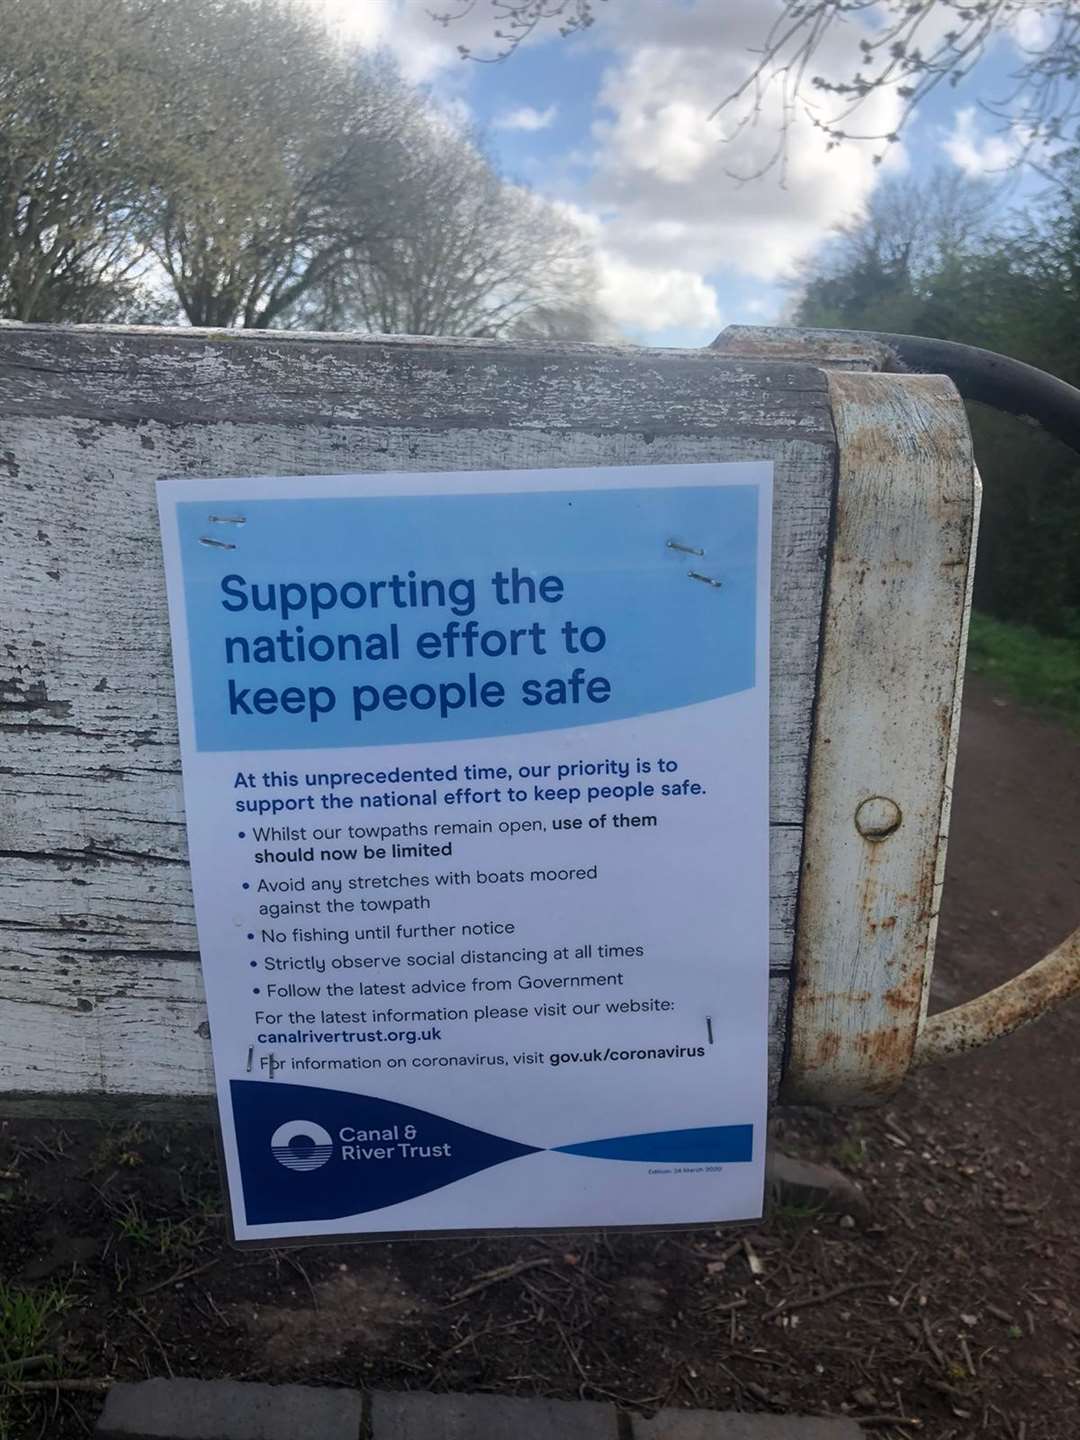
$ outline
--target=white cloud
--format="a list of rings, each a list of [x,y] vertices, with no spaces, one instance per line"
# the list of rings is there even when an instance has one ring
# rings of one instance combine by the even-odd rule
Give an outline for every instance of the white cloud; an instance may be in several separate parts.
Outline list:
[[[528,105],[500,114],[493,122],[496,129],[536,132],[549,128],[557,116],[558,106],[553,103],[541,111]]]
[[[1002,172],[1018,159],[1022,147],[1021,137],[1014,131],[1006,135],[995,134],[985,135],[981,133],[977,122],[975,106],[962,108],[956,112],[953,129],[942,142],[942,147],[951,161],[968,175],[979,176]]]
[[[747,184],[739,181],[765,165],[775,146],[783,110],[777,91],[765,94],[759,118],[726,144],[735,117],[708,118],[716,103],[749,75],[771,16],[760,0],[620,0],[600,7],[588,35],[562,41],[545,31],[529,43],[551,42],[550,96],[499,117],[494,124],[525,131],[542,129],[554,119],[557,87],[570,73],[556,46],[587,46],[610,57],[597,97],[593,129],[544,171],[548,188],[572,203],[598,245],[602,301],[622,325],[646,333],[688,326],[703,338],[720,324],[718,295],[706,277],[720,273],[774,282],[787,276],[835,225],[859,213],[884,170],[905,165],[905,149],[852,141],[831,149],[800,105],[791,113],[785,186],[775,171]],[[491,7],[480,3],[447,30],[430,20],[431,0],[312,0],[363,43],[388,45],[411,78],[459,93],[469,85],[479,91],[491,67],[462,64],[455,53],[458,43],[480,50],[492,39]],[[859,67],[860,25],[853,19],[828,34],[810,68],[830,79],[849,79]],[[858,128],[865,133],[888,134],[899,120],[900,102],[892,92],[871,95],[858,114]],[[587,164],[571,164],[571,152],[585,147]],[[873,163],[885,147],[885,165]]]
[[[594,212],[570,203],[555,201],[556,207],[581,230],[594,248],[598,278],[595,300],[621,330],[636,335],[646,335],[680,329],[712,337],[723,323],[716,290],[701,275],[688,268],[654,263],[638,264],[627,258],[609,244],[606,223]]]
[[[482,14],[469,14],[451,27],[443,27],[432,18],[428,0],[305,0],[342,37],[366,47],[382,46],[393,55],[406,79],[417,84],[426,84],[438,79],[458,90],[468,84],[473,67],[460,60],[456,47],[459,43],[478,44],[491,35],[490,11],[481,6]]]
[[[629,332],[647,335],[677,329],[695,332],[704,331],[711,338],[723,325],[717,294],[701,275],[687,269],[636,264],[607,249],[601,249],[599,256],[600,283],[597,292],[597,302],[619,327]]]
[[[746,314],[756,319],[771,320],[775,311],[775,301],[755,298],[751,298],[743,302],[742,309]]]
[[[389,0],[308,0],[313,8],[324,17],[334,31],[365,46],[373,46],[383,42],[389,31],[393,8]]]
[[[589,37],[552,44],[588,45],[611,56],[599,89],[586,165],[548,166],[548,184],[557,183],[596,247],[600,280],[597,298],[623,328],[642,335],[682,329],[689,343],[709,338],[722,324],[721,304],[711,275],[757,282],[784,280],[839,222],[859,214],[883,171],[906,167],[904,146],[851,142],[832,149],[801,107],[790,118],[786,183],[781,187],[777,170],[746,184],[739,179],[765,166],[776,145],[782,113],[779,95],[766,94],[759,119],[725,144],[734,117],[708,120],[717,102],[751,73],[766,22],[760,0],[663,4],[653,0],[622,0],[599,11]],[[827,39],[816,58],[817,68],[834,79],[850,78],[859,65],[859,26],[848,23]],[[885,135],[900,119],[900,100],[890,91],[870,96],[859,116],[860,130]],[[552,64],[554,83],[566,71]]]
[[[1042,51],[1050,44],[1055,32],[1055,23],[1050,15],[1027,9],[1017,13],[1011,24],[1011,32],[1016,46],[1022,50]]]
[[[605,218],[605,241],[614,252],[637,265],[672,266],[704,276],[728,268],[765,281],[784,277],[838,223],[858,212],[881,175],[873,156],[886,147],[852,141],[831,149],[800,105],[791,112],[787,138],[786,182],[782,188],[775,170],[756,180],[741,181],[766,166],[776,147],[783,115],[781,97],[775,89],[763,95],[757,120],[735,133],[735,115],[707,120],[718,100],[735,89],[754,67],[750,47],[761,43],[765,22],[759,0],[733,0],[721,8],[699,0],[695,7],[636,7],[614,12],[610,33],[617,46],[616,59],[604,75],[599,100],[604,112],[594,126],[594,169],[587,195]],[[851,23],[827,38],[815,58],[816,67],[832,78],[850,77],[857,66],[859,29]],[[889,134],[899,117],[899,100],[889,91],[870,96],[859,115],[860,131]]]

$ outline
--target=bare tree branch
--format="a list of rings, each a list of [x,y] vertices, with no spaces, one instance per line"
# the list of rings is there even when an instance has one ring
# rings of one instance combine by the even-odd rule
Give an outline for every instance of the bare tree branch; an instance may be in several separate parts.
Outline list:
[[[494,63],[507,59],[549,21],[558,20],[558,32],[564,39],[587,29],[595,23],[597,4],[604,4],[607,0],[490,0],[495,26],[492,37],[495,43],[494,53],[486,55],[478,54],[466,45],[457,45],[460,57],[484,63]],[[430,17],[445,28],[463,20],[475,11],[477,0],[457,0],[456,9],[442,12],[428,11]]]
[[[124,70],[134,37],[133,12],[126,0],[96,0],[74,11],[62,0],[0,0],[0,255],[0,314],[23,320],[53,320],[65,318],[108,319],[133,291],[132,278],[141,250],[132,236],[131,213],[139,194],[139,178],[124,161],[115,117],[121,96],[133,104]]]
[[[792,127],[798,119],[820,131],[830,148],[853,139],[877,143],[876,162],[899,140],[916,109],[941,86],[954,88],[968,76],[997,38],[1009,33],[1019,54],[1005,95],[981,97],[982,110],[1013,139],[1013,162],[1056,163],[1080,147],[1080,8],[1075,0],[783,0],[771,24],[763,18],[761,43],[749,52],[746,77],[718,102],[708,118],[730,121],[724,139],[728,144],[758,124],[776,125],[775,143],[765,160],[744,175],[732,170],[733,179],[751,180],[777,169],[784,178]],[[493,53],[480,55],[465,45],[457,47],[464,58],[487,61],[507,59],[545,26],[554,24],[568,37],[596,23],[597,12],[590,0],[494,0],[496,19]],[[871,98],[889,91],[901,100],[900,118],[888,129],[860,128],[858,118]],[[856,39],[859,58],[849,74],[838,77],[822,72],[822,59],[833,41],[846,36]],[[475,13],[477,0],[459,0],[456,8],[431,17],[449,27]],[[775,96],[779,119],[768,101]]]
[[[413,170],[399,185],[402,212],[410,219],[394,233],[354,251],[350,264],[321,291],[313,322],[331,328],[358,328],[390,333],[482,335],[497,336],[523,328],[529,316],[559,312],[563,329],[571,329],[576,315],[580,339],[597,329],[591,297],[595,289],[591,252],[578,227],[554,206],[520,186],[505,182],[474,138],[429,114],[417,116],[408,144]]]

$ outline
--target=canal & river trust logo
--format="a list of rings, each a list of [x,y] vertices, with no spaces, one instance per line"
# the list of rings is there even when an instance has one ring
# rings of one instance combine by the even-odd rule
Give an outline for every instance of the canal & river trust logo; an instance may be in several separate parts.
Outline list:
[[[309,1171],[319,1169],[329,1161],[333,1154],[333,1142],[331,1134],[322,1126],[312,1121],[296,1120],[281,1124],[274,1132],[270,1141],[270,1147],[275,1159],[284,1167],[296,1171]]]

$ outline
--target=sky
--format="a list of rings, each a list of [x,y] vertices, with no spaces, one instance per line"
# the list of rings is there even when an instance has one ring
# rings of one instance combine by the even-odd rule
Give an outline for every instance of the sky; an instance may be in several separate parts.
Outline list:
[[[786,170],[747,180],[775,148],[779,99],[767,97],[760,122],[726,141],[735,115],[709,119],[714,106],[748,75],[777,0],[596,0],[596,22],[589,30],[564,39],[549,25],[505,61],[488,64],[459,58],[457,45],[494,54],[492,0],[307,0],[352,39],[391,50],[408,78],[428,88],[463,123],[477,125],[506,173],[566,208],[597,247],[600,303],[626,337],[646,344],[696,346],[707,342],[729,323],[781,322],[791,307],[799,266],[839,225],[857,216],[877,185],[890,173],[930,174],[936,166],[957,166],[969,174],[998,175],[1010,157],[1010,144],[977,101],[1005,94],[1020,57],[1017,46],[1041,38],[1029,29],[1003,35],[962,85],[934,93],[878,165],[879,144],[848,142],[829,151],[820,132],[800,115],[791,126]],[[833,35],[817,57],[817,71],[846,80],[856,69],[860,28],[852,22]],[[868,133],[883,134],[894,128],[902,102],[891,92],[878,92],[863,106],[858,122]],[[431,10],[468,12],[446,28],[432,19]]]

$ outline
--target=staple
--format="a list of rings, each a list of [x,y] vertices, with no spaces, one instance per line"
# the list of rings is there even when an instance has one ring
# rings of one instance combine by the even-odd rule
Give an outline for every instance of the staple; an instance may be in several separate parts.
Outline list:
[[[233,543],[223,541],[210,537],[203,536],[199,538],[199,543],[211,548],[218,548],[226,550],[234,550],[238,547]]]
[[[704,557],[706,552],[703,548],[699,548],[683,544],[670,538],[666,543],[666,548],[682,553],[699,557]]]
[[[709,1045],[714,1043],[712,1018],[710,1017],[706,1017],[706,1025]]]
[[[722,588],[722,581],[713,578],[696,571],[691,570],[687,572],[689,577],[707,584],[715,588]]]
[[[227,524],[242,525],[246,523],[246,517],[238,515],[210,515],[207,520],[211,523],[220,523]]]
[[[249,1046],[248,1054],[247,1056],[246,1071],[250,1073],[252,1069],[254,1048],[253,1046]]]

